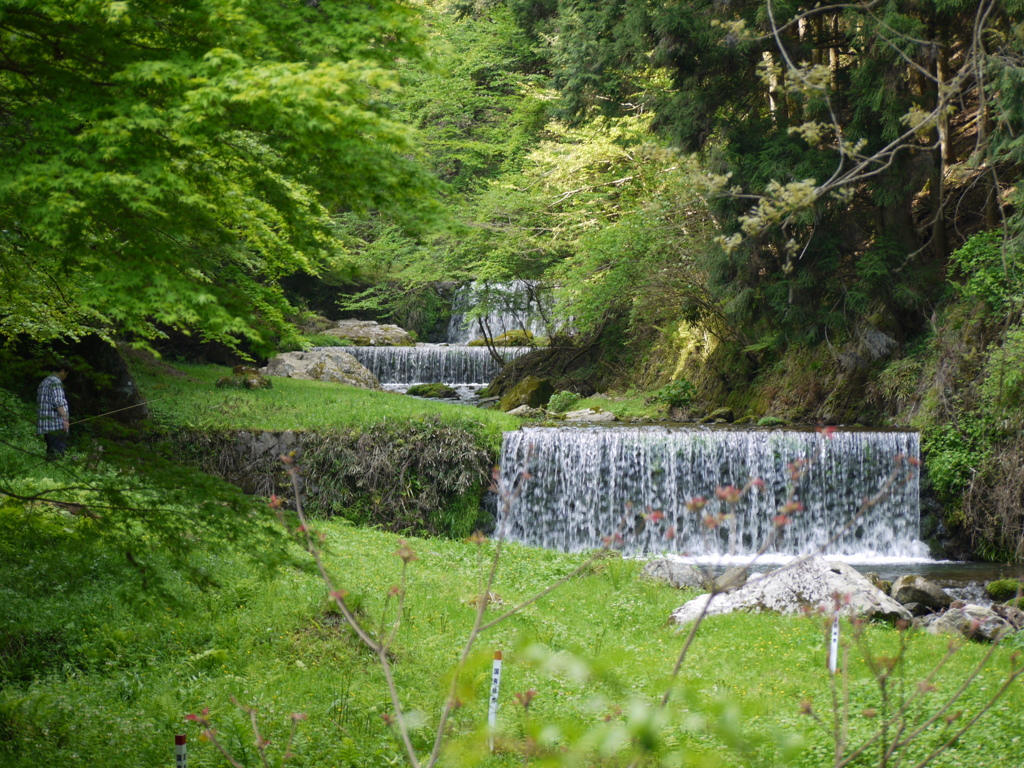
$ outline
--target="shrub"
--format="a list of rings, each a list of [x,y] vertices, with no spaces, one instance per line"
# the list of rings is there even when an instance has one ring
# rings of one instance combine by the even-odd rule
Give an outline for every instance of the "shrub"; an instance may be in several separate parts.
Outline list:
[[[549,401],[547,408],[550,411],[556,413],[565,413],[574,407],[581,399],[579,395],[575,393],[563,390],[554,394]]]
[[[684,378],[679,378],[671,382],[660,389],[655,396],[656,401],[675,408],[685,408],[690,406],[696,397],[697,391],[695,386]]]
[[[977,233],[966,241],[960,248],[951,255],[951,276],[960,274],[966,279],[960,290],[966,296],[982,299],[993,312],[1002,312],[1019,300],[1024,269],[1017,251],[1010,249],[1003,253],[1003,231],[996,230]]]

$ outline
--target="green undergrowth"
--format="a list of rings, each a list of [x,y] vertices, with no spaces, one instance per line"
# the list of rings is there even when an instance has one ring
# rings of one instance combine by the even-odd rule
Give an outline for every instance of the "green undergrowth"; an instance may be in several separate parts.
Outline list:
[[[579,400],[570,410],[590,408],[613,412],[619,420],[628,421],[632,420],[647,421],[663,420],[668,418],[668,405],[656,397],[657,393],[646,393],[632,390],[621,392],[610,392]]]
[[[273,765],[279,764],[293,713],[303,713],[289,765],[372,767],[404,764],[389,719],[393,714],[379,666],[342,624],[317,576],[286,566],[260,572],[215,546],[197,546],[191,556],[220,586],[206,590],[168,573],[166,597],[127,587],[131,567],[98,542],[80,537],[82,522],[54,509],[7,504],[0,510],[1,587],[5,608],[0,618],[0,763],[7,768],[36,768],[78,764],[101,768],[172,763],[174,733],[188,734],[190,765],[217,766],[225,763],[185,715],[203,712],[242,765],[259,765],[248,720],[230,701],[253,707]],[[482,636],[456,694],[461,704],[449,724],[450,747],[441,765],[522,766],[524,738],[532,738],[533,764],[553,764],[565,748],[580,753],[577,765],[619,765],[615,756],[639,734],[660,752],[688,755],[686,765],[816,767],[831,761],[827,735],[799,712],[804,701],[824,716],[830,708],[822,627],[818,619],[739,615],[711,618],[701,627],[677,685],[669,676],[685,637],[667,623],[668,614],[692,594],[638,579],[639,563],[610,556]],[[402,702],[411,719],[413,744],[425,754],[495,544],[409,539],[414,554],[400,614],[391,586],[400,582],[399,536],[329,521],[318,525],[329,551],[326,560],[353,609],[373,631],[402,620],[391,654]],[[1019,714],[1024,696],[1019,683],[936,765],[1005,768],[1019,755]],[[491,618],[573,570],[584,557],[506,545],[487,614]],[[909,690],[945,652],[948,640],[924,635],[915,636],[908,659],[896,672],[891,690]],[[853,663],[849,685],[852,735],[863,735],[874,721],[861,712],[880,706],[863,664]],[[958,707],[969,717],[1004,675],[1010,650],[1001,649]],[[487,751],[485,733],[491,660],[496,649],[504,653],[495,752]],[[939,694],[951,692],[986,648],[966,644],[933,682]],[[866,633],[878,653],[893,654],[897,634],[881,625]],[[674,691],[664,720],[646,716],[667,689]],[[515,702],[530,690],[536,692],[528,711]]]
[[[159,428],[178,429],[238,429],[274,431],[357,430],[385,422],[405,422],[433,417],[478,434],[485,445],[496,452],[501,443],[501,432],[518,428],[518,420],[503,413],[454,404],[429,402],[395,393],[366,390],[340,384],[272,377],[272,389],[239,392],[219,390],[214,386],[217,379],[228,374],[230,369],[209,365],[178,364],[174,366],[136,366],[137,384],[149,402],[153,425]]]

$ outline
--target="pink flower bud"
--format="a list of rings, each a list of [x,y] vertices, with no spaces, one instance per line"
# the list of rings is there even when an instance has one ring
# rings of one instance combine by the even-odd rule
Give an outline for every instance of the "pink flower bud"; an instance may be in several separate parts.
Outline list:
[[[727,503],[732,504],[737,503],[743,493],[733,485],[728,486],[720,486],[716,488],[716,497],[721,500]]]
[[[399,547],[394,554],[402,560],[406,565],[418,559],[417,555],[415,553],[405,540],[400,540]]]

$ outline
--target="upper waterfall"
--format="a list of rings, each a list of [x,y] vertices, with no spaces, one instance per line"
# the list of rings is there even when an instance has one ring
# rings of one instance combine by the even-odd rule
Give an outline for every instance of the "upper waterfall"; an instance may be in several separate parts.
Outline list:
[[[916,432],[837,431],[828,436],[811,431],[784,430],[642,427],[600,428],[528,428],[505,434],[501,458],[502,488],[512,489],[505,513],[499,513],[498,529],[512,540],[569,552],[601,547],[607,536],[622,535],[622,550],[630,554],[667,552],[697,556],[752,555],[773,535],[774,518],[790,499],[802,506],[774,536],[768,553],[794,555],[820,551],[832,555],[868,557],[907,557],[920,554],[917,472],[905,472],[884,494],[879,492],[896,469],[909,466],[919,456],[919,438]],[[741,486],[758,477],[764,486],[751,488],[733,508],[715,498],[716,487]],[[686,503],[697,496],[709,499],[703,511],[688,511]],[[881,496],[860,518],[856,517],[866,497]],[[710,527],[703,518],[710,513],[715,519]]]
[[[446,339],[450,344],[465,344],[473,340],[486,337],[496,338],[509,331],[525,330],[537,336],[546,336],[548,332],[544,319],[545,311],[551,303],[550,296],[536,281],[517,280],[507,283],[489,283],[475,282],[459,289],[455,294]],[[480,318],[479,322],[468,320],[466,316],[472,309],[479,306],[486,307],[486,311]]]

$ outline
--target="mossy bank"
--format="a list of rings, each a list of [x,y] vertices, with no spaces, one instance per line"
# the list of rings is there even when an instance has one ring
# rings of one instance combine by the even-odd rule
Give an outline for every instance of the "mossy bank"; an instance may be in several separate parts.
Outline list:
[[[500,450],[502,431],[518,427],[518,420],[501,413],[318,382],[275,378],[271,390],[219,390],[213,385],[225,370],[215,366],[169,366],[151,361],[136,365],[136,375],[153,411],[148,440],[166,444],[175,456],[258,495],[293,496],[291,480],[280,457],[293,452],[301,471],[299,482],[305,504],[311,513],[379,526],[388,530],[461,537],[489,524],[481,504]]]

